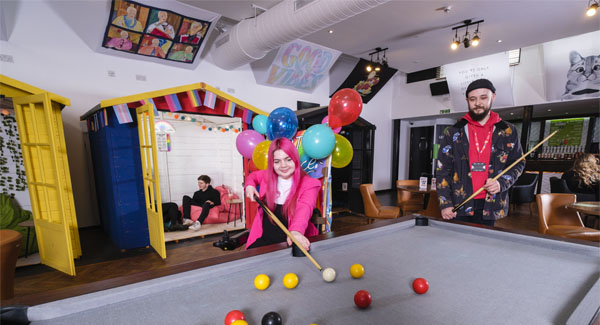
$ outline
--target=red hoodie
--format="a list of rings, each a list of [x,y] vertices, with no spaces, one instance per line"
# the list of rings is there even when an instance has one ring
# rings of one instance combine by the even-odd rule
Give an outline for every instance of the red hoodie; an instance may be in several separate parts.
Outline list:
[[[483,186],[489,176],[489,166],[491,151],[494,124],[498,123],[501,119],[498,114],[494,112],[490,112],[490,117],[484,125],[474,121],[468,113],[463,117],[468,121],[469,155],[469,162],[472,170],[473,163],[482,162],[485,164],[485,171],[471,171],[473,190],[474,192]],[[474,199],[485,199],[487,192],[484,190],[477,195]]]

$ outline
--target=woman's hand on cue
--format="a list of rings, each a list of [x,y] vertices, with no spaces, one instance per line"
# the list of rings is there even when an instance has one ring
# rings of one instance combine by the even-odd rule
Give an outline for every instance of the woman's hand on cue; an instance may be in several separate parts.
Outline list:
[[[255,200],[254,198],[255,194],[258,198],[259,197],[259,193],[257,191],[255,187],[251,186],[247,186],[246,189],[246,197],[248,197],[253,203]]]
[[[310,241],[303,235],[297,231],[290,231],[291,235],[301,244],[304,249],[308,251],[310,247]],[[288,245],[292,246],[292,241],[288,236],[287,241]]]

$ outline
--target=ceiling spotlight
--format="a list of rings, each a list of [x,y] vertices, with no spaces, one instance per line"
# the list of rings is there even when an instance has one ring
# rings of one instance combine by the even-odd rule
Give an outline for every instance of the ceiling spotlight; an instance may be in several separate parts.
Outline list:
[[[471,41],[471,45],[475,46],[475,47],[479,45],[480,40],[479,33],[479,23],[477,26],[476,32],[475,30],[474,36]]]
[[[328,31],[329,34],[331,34],[335,32],[331,29],[329,30]]]
[[[455,35],[450,47],[452,50],[456,50],[460,46],[461,42],[465,48],[469,48],[472,44],[475,47],[479,45],[481,39],[479,35],[479,24],[484,22],[484,20],[473,22],[471,19],[463,21],[463,25],[458,26],[451,29],[455,31]],[[477,28],[472,39],[471,39],[470,35],[468,31],[468,27],[473,25],[477,25]],[[460,37],[458,35],[458,30],[465,27],[465,32],[464,36]]]
[[[590,16],[594,16],[597,13],[599,5],[597,0],[589,0],[588,4],[588,8],[586,12],[586,15],[592,17]]]
[[[451,44],[450,48],[453,50],[456,50],[460,44],[459,40],[458,42],[457,30],[456,30],[454,38],[452,43]]]
[[[503,40],[499,39],[498,38],[497,43],[502,43],[502,41]]]
[[[371,65],[369,63],[366,68],[367,73],[368,72],[371,72],[373,69]]]

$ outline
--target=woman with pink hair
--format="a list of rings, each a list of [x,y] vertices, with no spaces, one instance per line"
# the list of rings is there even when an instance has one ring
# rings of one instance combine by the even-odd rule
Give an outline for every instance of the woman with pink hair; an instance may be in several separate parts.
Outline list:
[[[277,138],[270,144],[268,155],[268,169],[251,173],[246,180],[246,196],[253,201],[256,194],[288,229],[298,242],[308,251],[311,242],[306,238],[318,234],[317,229],[310,221],[321,186],[320,181],[307,175],[301,167],[297,150],[290,140],[286,138]],[[246,247],[248,249],[286,241],[290,246],[292,242],[274,222],[259,209],[253,221]],[[256,192],[259,185],[260,193]]]

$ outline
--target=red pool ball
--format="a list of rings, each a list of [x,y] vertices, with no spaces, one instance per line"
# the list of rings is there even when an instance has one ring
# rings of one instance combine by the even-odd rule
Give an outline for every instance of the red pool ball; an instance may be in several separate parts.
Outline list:
[[[423,294],[427,292],[429,287],[427,280],[423,278],[418,278],[413,281],[413,289],[416,293],[420,294]]]
[[[368,308],[372,301],[372,298],[369,292],[365,290],[360,290],[355,294],[354,299],[354,301],[357,307],[362,308]]]
[[[231,310],[226,316],[224,322],[225,325],[229,325],[235,321],[238,320],[245,320],[245,316],[244,315],[241,311],[237,310]]]

